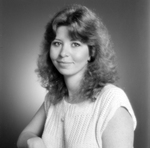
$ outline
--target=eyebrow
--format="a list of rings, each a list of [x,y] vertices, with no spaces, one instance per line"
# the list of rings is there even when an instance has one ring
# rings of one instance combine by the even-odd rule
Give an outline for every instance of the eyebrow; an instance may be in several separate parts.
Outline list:
[[[71,42],[78,42],[83,43],[79,40],[75,39],[70,39]],[[61,41],[62,43],[62,40],[58,38],[56,38],[52,41],[58,40],[56,41]]]
[[[78,39],[71,39],[72,42],[78,42],[83,43]]]
[[[57,40],[58,41],[63,41],[60,39],[55,38],[53,41]]]

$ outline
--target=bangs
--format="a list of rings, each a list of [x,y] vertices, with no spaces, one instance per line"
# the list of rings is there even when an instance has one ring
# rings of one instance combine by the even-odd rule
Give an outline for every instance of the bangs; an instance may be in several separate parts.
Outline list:
[[[68,30],[69,34],[69,37],[73,40],[78,40],[84,43],[88,43],[89,39],[88,34],[86,29],[86,25],[84,21],[83,23],[82,17],[82,13],[80,12],[81,13],[77,12],[79,13],[74,13],[74,15],[70,15],[69,17],[61,15],[56,17],[52,24],[53,32],[54,30],[56,36],[56,32],[58,28],[62,26],[66,26]]]
[[[84,43],[88,43],[88,36],[86,36],[85,31],[81,29],[81,27],[76,23],[72,24],[67,26],[68,28],[69,35],[72,40],[78,40]]]
[[[53,29],[55,33],[55,37],[56,35],[57,29],[62,26],[66,26],[68,30],[69,36],[71,40],[78,40],[84,43],[88,43],[89,39],[89,37],[88,36],[82,28],[82,27],[79,26],[76,22],[69,24],[65,22],[61,22],[53,25]]]

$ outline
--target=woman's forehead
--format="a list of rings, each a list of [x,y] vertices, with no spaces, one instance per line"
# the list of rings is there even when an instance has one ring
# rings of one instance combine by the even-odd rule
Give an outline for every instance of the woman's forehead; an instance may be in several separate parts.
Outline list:
[[[69,33],[68,27],[66,26],[61,26],[57,28],[56,33],[56,38],[62,38],[63,40],[64,36],[66,38],[70,38]]]

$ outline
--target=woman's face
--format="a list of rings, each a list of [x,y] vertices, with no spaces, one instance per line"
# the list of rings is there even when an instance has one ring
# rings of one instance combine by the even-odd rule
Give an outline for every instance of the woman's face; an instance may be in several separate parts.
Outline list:
[[[50,53],[50,57],[54,65],[61,74],[65,76],[70,76],[83,74],[86,68],[87,68],[88,60],[90,60],[89,51],[88,46],[78,40],[73,40],[69,37],[68,30],[66,26],[61,26],[57,29],[56,33],[56,37],[52,43],[51,42]]]

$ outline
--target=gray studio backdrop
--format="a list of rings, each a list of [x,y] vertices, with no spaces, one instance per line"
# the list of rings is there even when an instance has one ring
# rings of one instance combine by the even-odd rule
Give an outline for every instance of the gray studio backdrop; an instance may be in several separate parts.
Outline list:
[[[1,87],[2,85],[1,98],[1,128],[2,132],[1,140],[2,144],[1,148],[16,148],[16,142],[19,134],[30,120],[43,101],[46,92],[40,85],[34,71],[36,67],[36,60],[39,53],[44,31],[44,28],[50,16],[62,6],[71,3],[78,3],[83,4],[99,13],[104,23],[107,27],[112,37],[115,46],[115,50],[117,54],[119,71],[121,78],[119,82],[120,86],[124,89],[129,97],[135,112],[138,122],[137,128],[135,134],[135,148],[146,148],[150,147],[148,139],[150,130],[148,124],[150,125],[149,112],[148,108],[150,108],[150,93],[149,95],[150,87],[149,83],[150,71],[150,65],[148,60],[150,57],[148,32],[150,32],[149,26],[149,7],[148,0],[60,0],[7,0],[3,0],[2,5],[2,41],[2,50],[1,54],[2,68],[1,67],[2,78]]]

